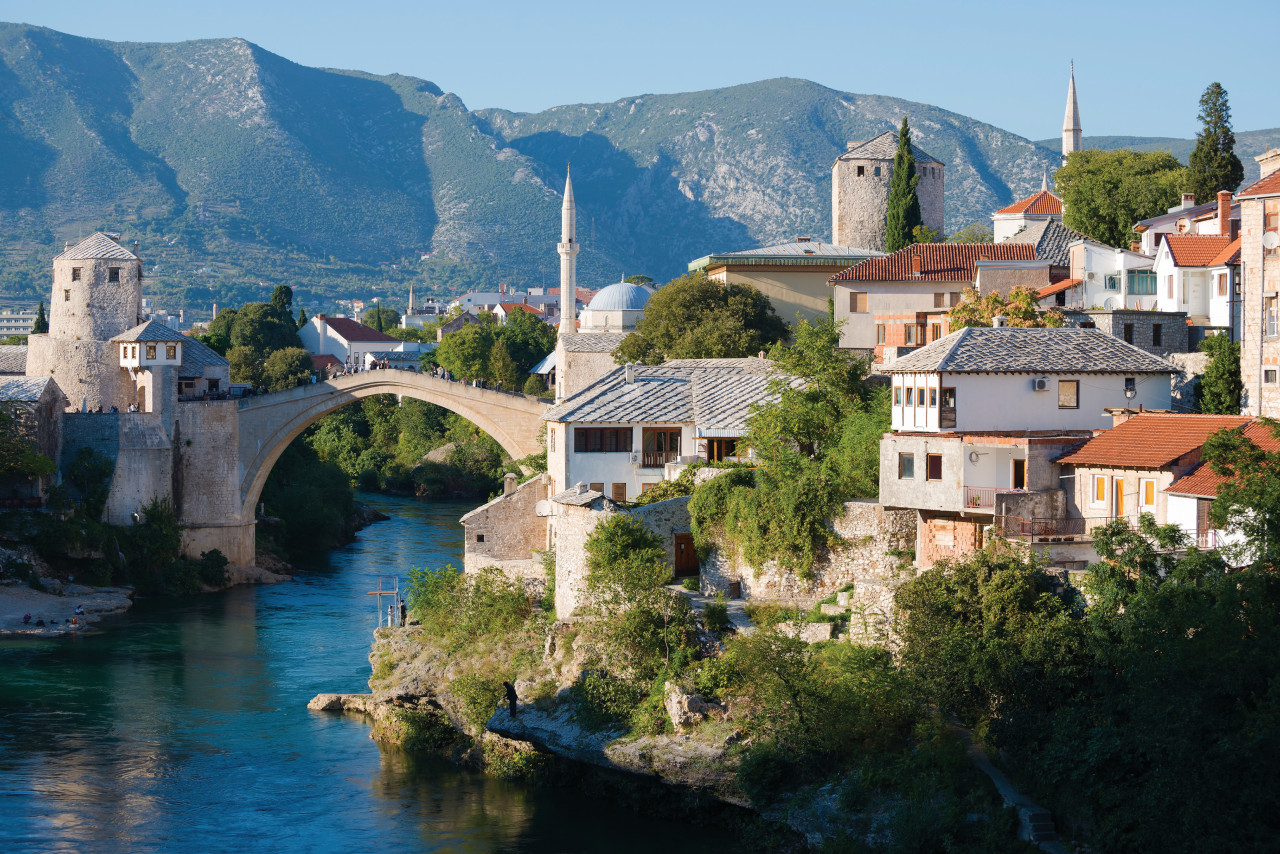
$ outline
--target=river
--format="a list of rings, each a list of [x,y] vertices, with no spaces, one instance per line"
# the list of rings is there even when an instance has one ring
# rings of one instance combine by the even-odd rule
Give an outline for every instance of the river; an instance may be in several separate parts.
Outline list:
[[[367,592],[380,573],[405,574],[409,567],[461,563],[462,531],[456,520],[470,507],[361,495],[361,499],[393,517],[363,530],[354,544],[333,552],[327,565],[299,574],[293,583],[236,589],[174,601],[143,601],[100,634],[72,640],[0,640],[0,852],[303,851],[619,852],[724,847],[724,833],[655,819],[571,792],[504,782],[373,743],[361,717],[308,711],[305,703],[318,692],[366,692],[375,608]]]

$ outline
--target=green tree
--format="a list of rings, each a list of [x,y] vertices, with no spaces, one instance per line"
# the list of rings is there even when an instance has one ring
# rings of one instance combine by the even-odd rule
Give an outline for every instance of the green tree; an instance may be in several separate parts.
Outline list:
[[[515,363],[508,352],[501,338],[497,338],[493,344],[488,357],[487,372],[487,378],[492,382],[500,385],[503,389],[514,390],[519,386],[519,373]]]
[[[43,299],[39,303],[37,316],[32,328],[32,334],[44,334],[48,333],[49,328],[44,306]]]
[[[547,387],[540,376],[531,374],[525,382],[522,390],[525,395],[544,396],[548,391]]]
[[[307,325],[309,320],[307,316],[304,308],[300,307],[296,324],[297,329],[300,330]]]
[[[911,142],[911,134],[908,118],[904,115],[898,135],[898,142],[891,174],[886,217],[886,252],[894,252],[912,244],[914,228],[923,224],[919,201],[916,190],[919,182]]]
[[[1108,151],[1086,149],[1069,154],[1066,164],[1055,173],[1056,189],[1064,204],[1064,224],[1094,239],[1112,246],[1127,248],[1134,238],[1133,225],[1139,221],[1163,213],[1177,202],[1187,179],[1187,172],[1173,156],[1166,152],[1141,152],[1124,149]]]
[[[433,354],[437,363],[442,367],[452,372],[457,379],[473,379],[488,377],[488,361],[495,339],[495,325],[489,321],[466,325],[455,331],[444,336]]]
[[[285,348],[272,352],[265,360],[262,373],[262,380],[270,391],[282,391],[309,382],[312,370],[311,354],[303,348]]]
[[[366,310],[363,315],[363,323],[371,328],[384,332],[398,327],[401,318],[399,313],[392,308],[377,305]]]
[[[630,362],[657,364],[672,359],[748,357],[765,350],[788,337],[787,325],[776,314],[769,299],[750,285],[713,283],[702,273],[693,273],[677,279],[658,289],[649,300],[635,331],[626,337],[614,355],[619,364]]]
[[[989,244],[994,242],[992,227],[988,224],[981,222],[974,222],[962,228],[948,237],[945,242],[952,243],[980,243]]]
[[[1195,148],[1190,155],[1187,176],[1187,192],[1194,192],[1197,202],[1206,203],[1214,200],[1218,191],[1235,191],[1243,180],[1244,174],[1243,165],[1234,151],[1235,137],[1231,126],[1230,109],[1226,90],[1216,81],[1206,88],[1200,99],[1200,111],[1197,117],[1202,125]]]
[[[991,327],[996,316],[1003,316],[1007,325],[1012,327],[1061,328],[1066,323],[1064,315],[1055,308],[1044,310],[1039,307],[1036,291],[1028,286],[1017,285],[1011,288],[1007,298],[995,290],[980,296],[975,288],[965,289],[961,302],[948,311],[948,326],[953,331],[968,327]]]
[[[555,348],[556,340],[556,330],[534,314],[521,311],[516,311],[509,314],[505,322],[496,330],[495,335],[499,339],[514,362],[519,374],[524,375]],[[433,334],[430,340],[434,340]]]
[[[247,383],[257,386],[261,384],[263,377],[263,360],[253,348],[246,346],[234,346],[227,350],[226,357],[230,364],[230,378],[232,382]]]
[[[292,288],[286,285],[278,285],[274,287],[270,300],[270,303],[280,317],[292,315],[291,307],[293,300],[293,293]]]
[[[1210,414],[1238,415],[1241,407],[1242,384],[1239,343],[1231,341],[1228,336],[1219,334],[1207,337],[1200,342],[1199,349],[1209,355],[1204,375],[1195,389],[1199,412]]]
[[[653,283],[653,279],[645,275],[638,274],[625,277],[624,281],[627,283],[648,285]]]
[[[912,231],[912,243],[930,243],[941,242],[941,234],[936,230],[924,225],[916,225]]]
[[[39,452],[32,430],[25,429],[23,423],[6,409],[0,409],[0,478],[27,477],[42,477],[53,473],[57,469],[53,460]]]
[[[1280,554],[1280,479],[1274,475],[1280,462],[1280,452],[1273,449],[1275,445],[1263,448],[1246,434],[1243,427],[1219,432],[1209,437],[1202,448],[1202,458],[1212,471],[1224,479],[1218,489],[1217,497],[1211,506],[1211,518],[1215,528],[1240,531],[1244,536],[1246,553],[1237,557],[1243,560],[1276,561]],[[1273,440],[1280,435],[1280,423],[1263,417],[1260,422],[1270,433]]]
[[[289,347],[301,347],[301,342],[298,337],[295,323],[290,315],[285,314],[283,318],[273,305],[264,303],[248,303],[235,312],[230,324],[229,342],[231,347],[249,347],[260,361],[265,359],[272,351]],[[214,334],[214,327],[227,312],[223,312],[211,327],[210,334]]]

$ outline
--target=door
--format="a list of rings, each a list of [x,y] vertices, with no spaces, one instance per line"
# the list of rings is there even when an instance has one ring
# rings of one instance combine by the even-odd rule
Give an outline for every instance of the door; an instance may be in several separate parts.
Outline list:
[[[1023,459],[1014,459],[1012,462],[1012,481],[1011,485],[1013,489],[1026,489],[1026,461]]]
[[[675,576],[680,577],[698,575],[700,571],[700,567],[691,533],[678,533],[674,535],[675,555]]]
[[[1114,477],[1112,486],[1113,504],[1113,516],[1117,518],[1125,517],[1126,513],[1124,489],[1124,477]]]

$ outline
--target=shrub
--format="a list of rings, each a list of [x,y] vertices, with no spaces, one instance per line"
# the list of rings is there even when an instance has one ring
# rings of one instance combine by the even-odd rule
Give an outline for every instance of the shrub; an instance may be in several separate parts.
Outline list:
[[[681,582],[682,589],[692,592],[698,592],[700,589],[700,583],[698,577],[686,577]]]
[[[395,713],[396,720],[403,732],[402,745],[406,751],[417,752],[438,751],[451,746],[459,740],[459,734],[444,714],[438,710],[432,709],[421,710],[397,709]]]
[[[216,549],[202,553],[198,568],[198,574],[201,582],[212,587],[223,587],[227,582],[226,568],[229,562],[220,550]]]
[[[485,770],[490,775],[506,780],[517,780],[527,782],[535,782],[542,777],[546,769],[546,757],[535,750],[526,750],[518,749],[506,742],[486,740],[482,747]]]
[[[793,787],[801,781],[803,768],[796,762],[795,753],[774,742],[767,742],[750,748],[743,756],[739,765],[736,778],[740,788],[754,804],[762,804],[775,798],[782,792]]]
[[[474,674],[465,674],[456,678],[450,683],[449,690],[459,701],[463,718],[478,732],[483,731],[487,722],[496,710],[504,695],[504,688],[499,680]]]
[[[467,577],[452,564],[435,570],[411,568],[406,591],[408,604],[425,632],[434,636],[472,639],[487,635],[508,633],[523,625],[533,614],[533,604],[520,584],[509,579],[496,567],[486,567]]]
[[[643,699],[646,692],[633,682],[603,671],[593,670],[584,672],[569,690],[574,704],[573,718],[582,726],[591,730],[601,730],[618,726],[628,721]]]
[[[704,622],[708,630],[717,633],[725,632],[731,625],[728,613],[727,602],[723,593],[716,593],[715,600],[707,605],[703,614]]]

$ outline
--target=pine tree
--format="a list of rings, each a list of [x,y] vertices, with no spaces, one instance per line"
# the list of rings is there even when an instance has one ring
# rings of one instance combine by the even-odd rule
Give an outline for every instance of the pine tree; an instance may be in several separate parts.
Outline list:
[[[899,132],[897,150],[895,154],[887,205],[886,228],[886,252],[893,252],[911,245],[915,227],[923,224],[916,188],[919,181],[911,145],[908,119],[904,115]]]
[[[309,319],[306,314],[304,308],[300,308],[297,323],[297,328],[300,330],[308,323]]]
[[[48,333],[49,327],[45,312],[43,300],[40,300],[39,304],[37,317],[32,328],[32,334],[44,334]]]
[[[1202,122],[1202,129],[1197,135],[1197,144],[1189,159],[1188,192],[1194,192],[1197,203],[1213,202],[1218,191],[1225,190],[1234,192],[1243,180],[1244,174],[1242,163],[1234,152],[1235,139],[1231,124],[1227,93],[1220,83],[1214,82],[1207,87],[1200,100],[1200,111],[1197,117]]]

